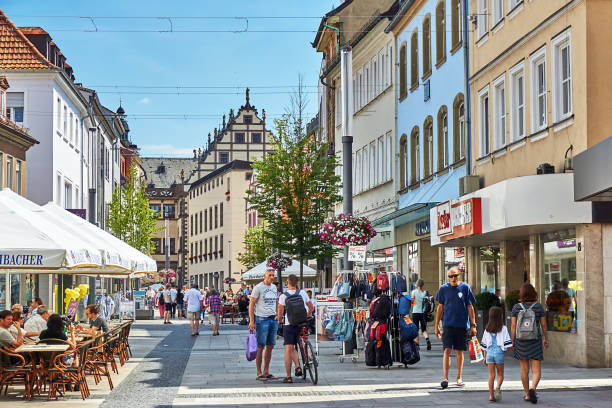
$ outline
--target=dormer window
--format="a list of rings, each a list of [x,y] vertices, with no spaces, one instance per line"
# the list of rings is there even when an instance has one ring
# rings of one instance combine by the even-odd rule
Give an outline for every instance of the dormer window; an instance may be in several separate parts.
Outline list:
[[[253,122],[253,116],[251,115],[244,115],[244,123],[247,124],[252,124]]]
[[[164,174],[166,170],[165,166],[162,162],[158,167],[157,169],[157,173],[160,174]]]

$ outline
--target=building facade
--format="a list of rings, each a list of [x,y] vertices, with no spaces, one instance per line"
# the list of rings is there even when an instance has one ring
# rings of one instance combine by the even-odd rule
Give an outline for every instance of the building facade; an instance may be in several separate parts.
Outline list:
[[[610,247],[610,208],[598,202],[574,200],[573,156],[602,141],[612,133],[608,117],[611,109],[610,88],[602,85],[606,82],[610,54],[594,52],[605,48],[606,26],[602,19],[612,12],[611,2],[570,0],[530,1],[503,0],[470,2],[469,14],[478,17],[471,19],[469,81],[471,105],[472,157],[473,175],[477,176],[480,189],[431,209],[432,244],[443,246],[466,246],[467,278],[476,292],[500,290],[502,296],[519,288],[526,280],[533,284],[547,310],[550,346],[545,352],[545,358],[590,367],[611,366],[610,341],[610,305],[606,305],[606,286],[610,277],[610,266],[604,263],[606,248]],[[558,300],[574,289],[577,295],[560,306]],[[601,26],[605,33],[589,30],[593,26]]]
[[[405,2],[386,30],[395,34],[397,52],[394,56],[397,66],[397,84],[395,98],[397,105],[397,135],[395,142],[398,148],[396,172],[397,176],[398,211],[383,220],[395,233],[394,241],[396,249],[395,258],[398,268],[414,285],[420,277],[429,288],[437,287],[444,279],[443,270],[450,266],[459,265],[464,261],[461,249],[444,251],[432,247],[430,243],[429,209],[441,202],[458,197],[460,191],[459,187],[467,173],[466,157],[469,135],[466,123],[468,106],[465,94],[466,53],[464,44],[465,34],[465,14],[462,9],[464,3],[460,0],[415,0]]]

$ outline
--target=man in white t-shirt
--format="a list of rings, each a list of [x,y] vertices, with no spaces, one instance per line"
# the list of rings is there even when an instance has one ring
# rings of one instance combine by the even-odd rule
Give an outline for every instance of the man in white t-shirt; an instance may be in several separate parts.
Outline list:
[[[260,381],[273,380],[277,378],[269,373],[269,368],[272,352],[276,342],[276,338],[278,327],[276,319],[277,289],[273,283],[275,274],[273,269],[269,269],[264,273],[264,281],[256,285],[251,295],[249,307],[249,329],[256,334],[258,344],[256,359],[257,375],[256,379]],[[264,360],[264,367],[262,373],[262,360]]]
[[[295,365],[295,375],[298,377],[302,375],[302,370],[299,364],[298,354],[295,347],[297,343],[300,332],[300,325],[305,324],[312,315],[314,307],[306,292],[297,288],[298,279],[296,275],[292,274],[287,279],[287,291],[280,295],[278,302],[278,311],[277,313],[279,324],[282,322],[283,314],[287,308],[287,312],[283,328],[283,333],[285,353],[285,358],[286,378],[282,381],[285,383],[292,383],[291,371],[292,361]],[[301,296],[301,303],[297,297],[296,296]],[[303,303],[303,312],[301,309]]]
[[[30,334],[34,336],[39,336],[40,332],[47,329],[47,321],[50,315],[47,306],[42,305],[37,308],[37,314],[32,317],[25,322],[24,326],[24,330]]]
[[[187,318],[189,319],[193,336],[199,335],[199,318],[201,307],[201,303],[204,297],[203,296],[198,289],[198,284],[192,284],[191,288],[185,293],[184,298],[184,302],[187,303]]]
[[[171,305],[171,317],[174,318],[176,317],[176,313],[177,303],[176,304],[177,293],[178,293],[174,285],[171,285],[169,290],[170,294]]]
[[[164,324],[171,324],[170,320],[172,308],[171,294],[170,290],[172,285],[168,284],[163,292],[163,299],[165,307],[164,318]]]

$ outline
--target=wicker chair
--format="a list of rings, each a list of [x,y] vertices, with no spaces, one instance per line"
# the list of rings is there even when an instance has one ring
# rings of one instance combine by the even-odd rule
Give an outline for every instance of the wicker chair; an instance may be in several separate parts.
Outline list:
[[[58,398],[58,393],[62,394],[65,393],[66,387],[68,385],[72,386],[80,391],[83,400],[89,396],[90,394],[85,375],[85,369],[89,355],[89,350],[94,342],[92,340],[81,345],[75,350],[69,350],[64,353],[55,356],[52,363],[52,367],[49,370],[49,388],[48,399],[53,398]],[[71,361],[66,358],[70,356],[75,356]]]
[[[5,387],[5,395],[7,394],[9,385],[24,385],[25,389],[25,396],[28,400],[32,400],[32,382],[34,374],[33,366],[27,362],[25,358],[21,355],[3,347],[0,347],[0,393],[2,392],[2,388]],[[11,358],[18,360],[18,363],[11,363]]]
[[[98,384],[101,380],[102,376],[106,376],[109,384],[110,390],[114,388],[108,366],[112,357],[113,361],[115,356],[109,355],[108,351],[110,347],[110,343],[112,339],[112,333],[109,332],[102,336],[101,336],[94,341],[94,345],[89,349],[85,369],[85,374],[93,376],[96,384]]]

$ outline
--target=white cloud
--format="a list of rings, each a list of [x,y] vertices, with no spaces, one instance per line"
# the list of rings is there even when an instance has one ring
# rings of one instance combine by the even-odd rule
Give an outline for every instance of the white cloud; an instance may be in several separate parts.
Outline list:
[[[141,104],[148,104],[150,103],[150,99],[147,97],[142,98],[139,102]]]
[[[145,157],[148,156],[157,156],[180,157],[193,157],[193,148],[176,147],[170,144],[163,144],[159,145],[145,145],[141,146],[141,156]]]

